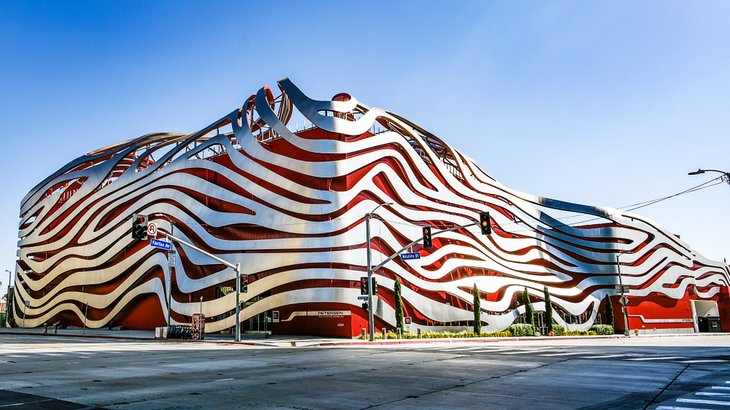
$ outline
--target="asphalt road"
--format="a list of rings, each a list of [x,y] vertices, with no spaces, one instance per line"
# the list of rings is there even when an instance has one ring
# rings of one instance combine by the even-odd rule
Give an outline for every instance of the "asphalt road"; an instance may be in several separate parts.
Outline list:
[[[730,336],[645,337],[613,339],[547,340],[517,342],[437,343],[377,346],[289,347],[234,346],[229,344],[109,340],[0,334],[0,409],[59,408],[275,408],[288,409],[327,408],[335,409],[513,408],[569,409],[574,408],[730,408]]]

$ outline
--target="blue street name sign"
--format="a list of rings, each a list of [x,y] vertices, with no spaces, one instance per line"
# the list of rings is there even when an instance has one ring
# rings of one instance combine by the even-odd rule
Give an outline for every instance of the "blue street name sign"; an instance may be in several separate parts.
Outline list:
[[[168,242],[156,239],[152,238],[154,239],[151,239],[150,245],[154,247],[166,250],[170,250],[171,248],[171,242]]]
[[[360,295],[362,296],[358,296],[358,300],[362,300],[366,301],[368,300],[368,296],[366,295]]]
[[[400,258],[403,260],[407,260],[420,259],[421,256],[419,252],[412,252],[410,253],[404,253],[400,254]]]

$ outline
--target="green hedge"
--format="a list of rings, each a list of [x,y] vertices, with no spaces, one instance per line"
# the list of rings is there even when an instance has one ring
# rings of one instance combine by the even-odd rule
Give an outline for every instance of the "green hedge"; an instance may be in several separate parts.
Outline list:
[[[534,336],[536,331],[534,326],[529,324],[514,324],[509,327],[509,330],[512,336],[520,337],[521,336]]]
[[[607,325],[603,324],[605,325],[595,325],[591,327],[591,331],[593,331],[598,335],[613,335],[614,333],[614,329],[612,325]]]
[[[488,332],[482,332],[478,335],[472,331],[451,332],[447,331],[441,332],[426,332],[421,335],[422,339],[472,338],[481,337],[515,337],[534,336],[536,331],[534,326],[527,324],[513,324],[506,331]],[[610,335],[614,334],[614,328],[610,325],[593,325],[589,331],[568,331],[562,326],[557,324],[553,324],[553,331],[556,336],[581,336]],[[418,339],[417,333],[413,332],[404,332],[401,339]],[[388,330],[387,335],[387,339],[397,339],[397,333]],[[375,334],[375,339],[382,339],[382,331]]]

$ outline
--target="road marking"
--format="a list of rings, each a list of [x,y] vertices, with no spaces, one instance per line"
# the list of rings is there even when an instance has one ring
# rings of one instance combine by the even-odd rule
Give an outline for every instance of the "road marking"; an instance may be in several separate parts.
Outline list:
[[[4,407],[8,407],[25,406],[40,403],[47,402],[55,400],[55,399],[51,398],[47,399],[32,401],[14,403],[10,404],[0,405],[0,408]]]
[[[715,396],[726,396],[724,397],[730,396],[730,393],[711,392],[696,392],[695,395]]]
[[[684,407],[666,406],[660,406],[655,409],[657,410],[698,410],[698,408],[692,407]]]
[[[584,358],[589,359],[593,359],[608,358],[623,357],[627,355],[623,354],[609,354],[607,355],[587,356]]]
[[[226,378],[222,379],[219,379],[215,380],[215,382],[219,382],[228,381],[234,380],[234,378]]]
[[[711,386],[711,389],[728,390],[730,390],[730,387],[724,386]]]
[[[676,402],[687,403],[706,404],[710,405],[725,406],[730,406],[730,402],[714,400],[695,399],[683,398],[678,398]]]
[[[729,360],[717,359],[702,359],[698,360],[685,360],[680,362],[683,363],[694,364],[701,363],[724,363],[728,361]]]
[[[575,352],[571,352],[553,353],[549,353],[541,354],[538,356],[547,357],[553,357],[579,355],[585,354],[590,352],[582,351],[579,351]]]
[[[665,360],[685,359],[687,357],[664,357],[658,356],[660,357],[652,357],[634,358],[630,358],[626,360],[635,361],[644,361]]]

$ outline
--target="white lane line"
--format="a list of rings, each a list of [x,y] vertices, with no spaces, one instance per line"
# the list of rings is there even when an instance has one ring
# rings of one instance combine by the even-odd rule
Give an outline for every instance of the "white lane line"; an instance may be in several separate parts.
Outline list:
[[[586,356],[585,359],[592,359],[609,358],[622,357],[627,356],[624,354],[610,354],[606,355],[600,355],[590,356]]]
[[[683,359],[686,357],[663,357],[660,356],[656,357],[650,357],[634,358],[630,358],[626,360],[635,361],[647,361],[664,360],[668,360]]]
[[[234,380],[234,378],[225,378],[223,379],[218,379],[214,381],[216,382],[221,382]]]
[[[590,352],[582,351],[577,351],[575,352],[569,352],[553,353],[549,353],[541,354],[538,356],[547,357],[554,357],[565,356],[582,355]]]
[[[729,360],[717,359],[702,359],[698,360],[685,360],[680,362],[683,363],[694,364],[701,363],[724,363],[728,361]]]
[[[677,402],[686,403],[691,403],[702,404],[722,406],[730,406],[730,402],[714,400],[695,399],[683,398],[679,398],[678,397]]]
[[[726,390],[730,390],[730,387],[724,386],[711,386],[711,389]]]
[[[655,409],[658,410],[701,410],[701,409],[693,407],[685,407],[665,406],[659,406]]]

